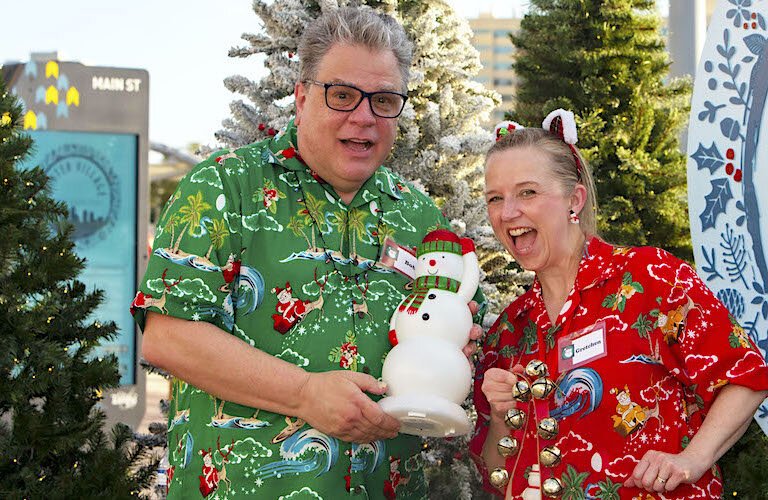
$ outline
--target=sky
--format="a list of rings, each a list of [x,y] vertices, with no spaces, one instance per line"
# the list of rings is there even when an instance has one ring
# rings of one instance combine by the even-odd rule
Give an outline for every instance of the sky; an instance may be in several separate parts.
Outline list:
[[[60,60],[81,62],[86,65],[146,69],[150,76],[150,140],[179,148],[192,143],[215,145],[214,132],[221,128],[221,121],[229,115],[229,103],[241,97],[224,88],[223,78],[238,74],[256,80],[266,71],[256,58],[237,59],[228,57],[230,47],[246,45],[240,38],[241,33],[256,33],[259,29],[259,17],[252,12],[250,0],[135,0],[128,2],[97,0],[12,0],[2,9],[6,15],[0,47],[0,63],[29,60],[31,52],[58,52]],[[490,11],[497,17],[521,16],[525,13],[529,0],[447,0],[461,16],[471,18]]]

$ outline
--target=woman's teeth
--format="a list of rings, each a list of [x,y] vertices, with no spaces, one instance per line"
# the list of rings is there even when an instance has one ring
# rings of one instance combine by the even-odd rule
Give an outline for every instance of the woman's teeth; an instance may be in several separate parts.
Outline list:
[[[522,235],[528,232],[532,231],[532,228],[516,228],[514,229],[509,229],[508,234],[512,237],[517,237]]]

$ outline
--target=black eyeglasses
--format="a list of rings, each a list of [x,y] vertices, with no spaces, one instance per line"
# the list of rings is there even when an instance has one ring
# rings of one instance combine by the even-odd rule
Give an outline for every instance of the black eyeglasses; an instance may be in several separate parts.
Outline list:
[[[396,92],[382,91],[369,93],[349,85],[322,82],[306,79],[304,83],[309,83],[324,87],[326,104],[329,108],[337,111],[350,112],[354,111],[364,99],[368,98],[371,111],[374,115],[384,118],[396,118],[401,114],[408,96]]]

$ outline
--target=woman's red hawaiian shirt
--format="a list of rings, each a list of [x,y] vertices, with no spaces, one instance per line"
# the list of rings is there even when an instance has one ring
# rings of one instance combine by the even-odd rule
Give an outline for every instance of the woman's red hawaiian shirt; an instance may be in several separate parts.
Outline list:
[[[651,493],[621,486],[648,449],[677,454],[684,448],[700,426],[719,388],[731,382],[757,390],[768,389],[768,368],[751,339],[689,266],[661,249],[614,247],[593,237],[579,268],[574,286],[554,325],[549,321],[538,282],[506,309],[487,335],[475,382],[475,402],[479,417],[470,447],[477,460],[486,438],[490,407],[481,390],[484,372],[490,367],[508,368],[520,362],[524,367],[532,360],[543,360],[556,387],[549,399],[517,404],[528,415],[526,427],[509,433],[521,443],[518,453],[505,459],[513,498],[527,498],[537,490],[537,479],[559,478],[564,488],[563,498],[657,498]],[[721,498],[722,480],[715,466],[694,485],[682,485],[663,498]],[[559,422],[558,434],[549,440],[537,436],[537,422],[550,415]],[[561,462],[551,467],[544,466],[538,452],[553,444],[560,450]]]

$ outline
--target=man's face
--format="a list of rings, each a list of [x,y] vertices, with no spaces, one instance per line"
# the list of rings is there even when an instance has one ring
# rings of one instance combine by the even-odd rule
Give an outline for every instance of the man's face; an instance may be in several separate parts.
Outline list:
[[[302,157],[310,167],[334,188],[344,202],[349,203],[362,185],[386,159],[393,146],[397,129],[397,119],[379,117],[373,114],[366,97],[353,112],[336,111],[326,107],[324,89],[321,85],[299,82],[295,86],[296,109],[295,123],[298,129],[298,148]],[[396,58],[391,51],[372,51],[363,46],[357,45],[336,44],[329,49],[320,62],[318,72],[314,79],[319,82],[348,84],[367,92],[384,91],[404,92]]]

